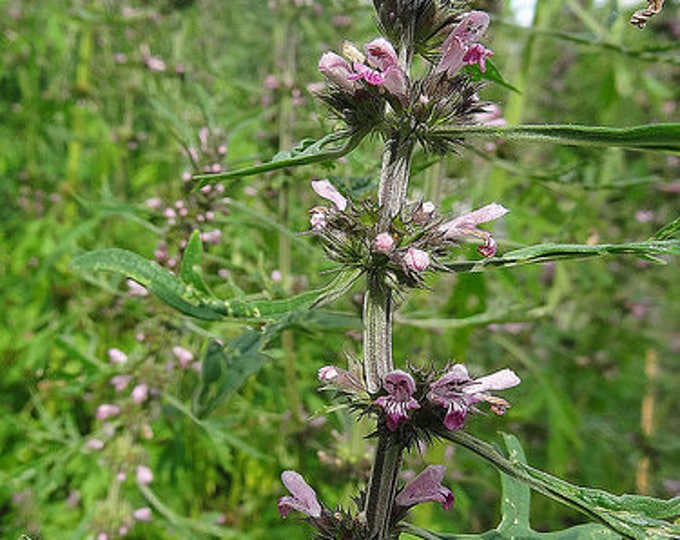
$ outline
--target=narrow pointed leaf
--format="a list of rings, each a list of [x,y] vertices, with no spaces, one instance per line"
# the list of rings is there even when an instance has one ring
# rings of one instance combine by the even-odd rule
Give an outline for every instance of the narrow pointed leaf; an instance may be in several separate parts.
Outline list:
[[[667,123],[636,126],[628,128],[620,128],[597,126],[565,125],[531,125],[509,126],[459,126],[434,130],[428,136],[434,139],[441,138],[470,139],[477,138],[538,143],[548,143],[578,146],[601,147],[622,147],[643,151],[657,151],[680,154],[680,123]]]
[[[365,134],[357,134],[349,135],[345,133],[337,133],[328,135],[317,141],[304,140],[289,152],[281,152],[268,162],[221,173],[197,175],[193,178],[199,181],[198,187],[229,179],[240,178],[287,168],[323,162],[337,159],[351,152],[360,142]],[[341,144],[331,145],[343,140]]]
[[[460,261],[445,263],[444,266],[449,270],[457,272],[478,272],[483,271],[489,267],[508,267],[526,264],[530,264],[569,259],[581,259],[609,255],[632,255],[658,262],[664,262],[657,257],[664,255],[680,255],[680,240],[647,240],[649,241],[618,244],[600,244],[596,245],[574,244],[540,244],[510,251],[501,256],[477,261]]]
[[[201,271],[202,267],[203,246],[200,238],[200,234],[198,230],[194,230],[191,235],[187,244],[184,250],[180,270],[180,277],[183,282],[194,287],[201,292],[209,296],[213,296],[203,279]]]

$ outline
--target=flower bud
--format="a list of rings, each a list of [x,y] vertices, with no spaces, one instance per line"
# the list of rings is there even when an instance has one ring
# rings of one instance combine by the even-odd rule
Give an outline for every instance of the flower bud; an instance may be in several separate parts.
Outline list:
[[[420,272],[426,270],[430,263],[430,259],[429,254],[425,251],[410,246],[408,249],[404,257],[404,263],[407,268]]]

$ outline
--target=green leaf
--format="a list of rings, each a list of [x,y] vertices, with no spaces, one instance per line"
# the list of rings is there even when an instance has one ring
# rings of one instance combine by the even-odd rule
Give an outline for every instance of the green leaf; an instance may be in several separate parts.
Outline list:
[[[180,276],[191,281],[187,283],[154,262],[146,259],[136,253],[116,248],[108,248],[90,252],[75,258],[72,263],[75,270],[85,275],[100,271],[114,272],[133,279],[158,296],[162,301],[186,315],[204,320],[238,319],[264,321],[276,319],[288,313],[328,303],[336,298],[358,278],[358,274],[348,284],[342,285],[346,279],[342,273],[325,288],[306,292],[288,299],[276,300],[243,300],[237,299],[223,300],[206,295],[207,286],[201,285],[202,279],[191,262],[199,259],[194,246],[183,264]]]
[[[676,236],[677,236],[680,231],[680,216],[674,220],[660,229],[660,230],[656,232],[653,238],[656,240],[667,240]]]
[[[456,126],[435,130],[428,135],[432,138],[468,138],[501,139],[511,141],[549,143],[578,146],[603,147],[622,147],[642,151],[656,151],[680,154],[680,123],[662,123],[624,128],[572,125],[530,125],[508,126]]]
[[[327,287],[325,287],[324,292],[316,298],[311,307],[320,307],[331,303],[343,295],[347,293],[362,274],[363,270],[356,268],[346,268],[339,272]]]
[[[249,376],[259,370],[270,358],[262,351],[274,334],[271,330],[267,333],[249,329],[225,346],[221,346],[214,341],[209,344],[203,358],[203,369],[207,369],[208,374],[202,377],[202,383],[195,394],[192,406],[193,413],[199,418],[203,418],[210,413],[230,394],[241,386]]]
[[[202,276],[202,261],[203,249],[202,242],[200,238],[200,234],[198,230],[194,230],[191,235],[184,251],[180,271],[180,276],[182,281],[187,284],[194,287],[199,291],[207,295],[212,296],[211,292],[205,283]]]
[[[357,318],[304,310],[290,313],[277,322],[269,324],[261,331],[249,329],[226,345],[220,345],[216,340],[210,341],[203,356],[202,371],[202,382],[194,396],[192,407],[193,412],[197,417],[202,418],[214,411],[221,403],[244,384],[248,377],[254,374],[266,364],[270,358],[265,352],[270,343],[285,329],[296,327],[308,331],[324,331],[359,327]]]
[[[448,431],[443,437],[465,447],[491,463],[515,482],[521,483],[559,502],[575,509],[591,519],[600,522],[611,530],[624,537],[640,540],[655,538],[678,538],[680,534],[680,524],[672,522],[680,516],[680,497],[669,500],[662,500],[636,495],[614,495],[604,491],[576,486],[526,464],[517,439],[512,435],[504,434],[504,439],[509,452],[509,457],[504,456],[489,444],[461,431]],[[572,536],[575,532],[596,533],[595,538],[609,538],[603,533],[583,527],[579,531],[567,530],[554,538],[582,538]],[[527,510],[523,507],[504,507],[504,511],[514,512],[513,518],[522,520]],[[523,493],[519,487],[512,483],[508,485],[515,491],[514,496],[520,496],[521,505]],[[454,536],[440,536],[440,538],[454,538]],[[455,538],[473,538],[464,536],[455,536]],[[526,538],[534,538],[535,533]],[[503,532],[499,526],[498,532]]]
[[[108,248],[87,253],[74,259],[72,265],[76,271],[85,274],[100,271],[106,271],[118,273],[130,278],[142,285],[155,294],[168,305],[187,315],[205,320],[220,320],[224,315],[207,304],[197,295],[198,291],[182,282],[175,276],[154,262],[148,260],[135,253],[117,248]]]
[[[477,64],[465,67],[464,70],[472,74],[472,81],[478,81],[485,80],[493,82],[502,86],[516,93],[521,94],[522,92],[516,87],[507,81],[503,76],[498,68],[492,60],[486,58],[486,71],[482,72]]]
[[[680,240],[648,240],[648,241],[618,244],[601,244],[595,245],[573,244],[555,244],[549,243],[530,246],[510,251],[502,256],[476,261],[460,261],[443,264],[447,269],[457,272],[479,272],[484,270],[488,267],[508,267],[526,264],[531,264],[568,259],[580,259],[608,255],[632,255],[661,262],[657,257],[661,255],[680,255]]]
[[[275,155],[271,161],[261,164],[246,167],[231,171],[213,174],[205,174],[197,175],[193,178],[199,181],[198,188],[223,180],[245,177],[286,168],[312,164],[337,159],[351,152],[364,137],[366,133],[349,134],[344,132],[330,134],[314,142],[309,139],[305,139],[289,152],[281,152]],[[342,144],[329,147],[327,146],[342,140]]]

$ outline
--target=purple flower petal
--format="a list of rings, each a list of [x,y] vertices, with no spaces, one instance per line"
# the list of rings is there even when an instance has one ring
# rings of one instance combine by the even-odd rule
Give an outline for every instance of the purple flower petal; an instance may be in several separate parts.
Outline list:
[[[452,491],[441,484],[446,471],[445,467],[441,465],[432,465],[425,469],[405,487],[397,496],[395,501],[398,506],[409,508],[417,504],[425,502],[440,502],[444,510],[448,510],[454,505],[454,496]]]
[[[387,71],[390,67],[398,67],[398,57],[394,48],[390,42],[383,38],[377,38],[365,45],[364,47],[367,63],[374,68],[378,69],[383,72]]]
[[[501,205],[496,203],[491,203],[479,209],[469,212],[441,225],[439,231],[444,232],[447,237],[454,237],[465,234],[468,230],[475,229],[477,225],[497,219],[505,215],[509,210]]]
[[[481,377],[475,380],[473,384],[468,385],[462,390],[466,393],[471,394],[493,390],[502,390],[519,385],[521,382],[520,378],[511,370],[506,368],[486,376]]]
[[[319,196],[332,202],[338,210],[343,211],[347,208],[347,199],[342,195],[339,192],[328,180],[320,180],[318,181],[312,181],[311,184],[313,189]]]
[[[317,499],[315,491],[308,485],[300,474],[291,470],[286,470],[281,475],[281,480],[292,495],[281,497],[278,502],[278,508],[281,516],[285,518],[293,509],[311,517],[320,517],[322,509]]]
[[[419,404],[412,396],[415,390],[415,382],[409,373],[399,370],[394,370],[386,375],[383,386],[389,395],[377,398],[374,403],[384,409],[386,417],[386,426],[390,431],[394,431],[398,428],[399,424],[408,420],[408,411],[421,408]]]
[[[343,89],[350,92],[357,90],[360,86],[349,77],[353,72],[349,63],[343,58],[337,54],[332,52],[325,52],[322,56],[319,62],[318,68],[326,77],[330,82]]]
[[[489,24],[489,16],[485,12],[473,11],[466,15],[463,19],[454,29],[442,44],[442,57],[435,69],[435,73],[446,72],[450,77],[465,63],[478,63],[481,71],[485,70],[484,59],[491,54],[486,54],[477,48],[469,53],[470,49],[476,46],[476,42],[482,36]],[[492,52],[482,47],[484,51]]]
[[[509,403],[503,399],[487,393],[492,390],[501,390],[515,386],[521,382],[518,376],[511,369],[504,369],[487,376],[476,379],[470,378],[465,367],[461,364],[455,364],[447,373],[431,384],[427,396],[430,403],[440,406],[445,409],[444,426],[451,430],[458,430],[462,428],[469,412],[475,403],[487,402],[493,412],[500,415],[509,407]]]

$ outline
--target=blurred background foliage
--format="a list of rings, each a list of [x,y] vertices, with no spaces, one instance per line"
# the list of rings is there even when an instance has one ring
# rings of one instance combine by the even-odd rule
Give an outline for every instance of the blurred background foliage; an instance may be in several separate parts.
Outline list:
[[[322,51],[339,49],[344,38],[361,45],[376,35],[370,2],[355,0],[184,0],[110,1],[0,0],[0,234],[0,346],[3,374],[0,384],[0,535],[4,538],[215,538],[266,539],[306,537],[305,525],[277,514],[281,469],[298,468],[327,502],[347,505],[370,468],[369,425],[359,424],[317,390],[316,369],[359,355],[359,289],[299,329],[287,331],[266,349],[271,360],[205,420],[191,414],[191,401],[200,383],[195,367],[210,337],[227,342],[243,334],[243,324],[192,322],[151,297],[141,297],[117,276],[77,276],[69,266],[74,255],[100,247],[124,247],[173,269],[193,227],[204,235],[206,280],[222,298],[263,293],[275,299],[324,285],[330,266],[306,231],[312,178],[326,177],[360,195],[377,185],[380,141],[369,141],[328,170],[316,166],[230,182],[218,189],[195,191],[189,174],[266,160],[305,137],[318,138],[336,125],[312,93],[322,79],[315,68]],[[680,284],[676,267],[621,257],[437,277],[427,290],[406,297],[396,319],[396,362],[441,366],[453,360],[466,362],[474,375],[508,366],[520,373],[524,383],[506,395],[515,405],[504,418],[477,416],[467,428],[476,435],[497,442],[499,429],[519,435],[531,464],[587,486],[666,497],[680,494],[679,308]],[[495,64],[520,93],[488,85],[482,97],[499,103],[509,123],[571,123],[616,126],[678,120],[680,18],[672,1],[642,32],[627,23],[631,10],[611,0],[541,0],[530,27],[517,26],[509,6],[499,0],[472,3],[495,14],[488,38]],[[495,229],[502,250],[538,242],[613,243],[645,239],[679,214],[680,164],[678,156],[499,143],[468,147],[442,161],[417,153],[410,196],[428,198],[455,213],[496,200],[513,210]],[[446,463],[457,503],[449,514],[430,504],[413,510],[415,522],[439,530],[471,532],[491,529],[498,520],[498,474],[463,450],[441,446],[409,457],[407,467],[419,472],[424,463]],[[578,515],[536,497],[532,522],[548,530],[580,521]],[[107,419],[98,414],[100,404],[117,404],[119,413]],[[148,387],[149,396],[139,401],[130,392],[135,385]],[[127,363],[111,363],[109,349],[124,351]],[[154,472],[150,484],[134,473],[140,465]],[[126,375],[130,384],[118,392],[110,379]],[[151,519],[135,510],[151,508]]]

